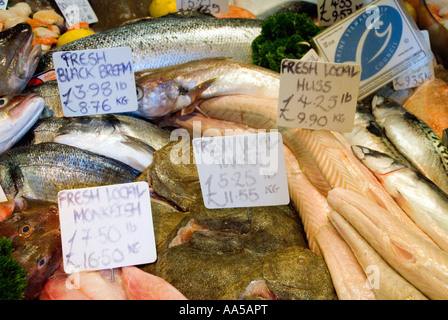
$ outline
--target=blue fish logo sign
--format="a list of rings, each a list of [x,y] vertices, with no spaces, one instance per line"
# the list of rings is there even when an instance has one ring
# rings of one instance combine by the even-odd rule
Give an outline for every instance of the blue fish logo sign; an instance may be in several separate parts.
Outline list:
[[[380,6],[376,6],[371,10],[367,10],[356,18],[345,30],[338,44],[335,55],[335,63],[342,63],[353,62],[361,65],[362,68],[361,81],[369,78],[376,74],[385,67],[392,58],[397,50],[400,42],[403,30],[403,25],[400,13],[394,7],[384,5]]]

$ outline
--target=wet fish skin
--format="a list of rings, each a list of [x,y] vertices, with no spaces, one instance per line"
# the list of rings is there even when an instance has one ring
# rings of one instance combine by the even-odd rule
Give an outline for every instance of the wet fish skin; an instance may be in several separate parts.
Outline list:
[[[29,129],[38,119],[44,107],[44,100],[40,97],[34,94],[29,94],[27,95],[22,95],[4,96],[0,98],[0,154],[9,149],[24,136]]]
[[[34,299],[38,297],[45,283],[62,262],[62,251],[59,227],[59,215],[56,203],[35,200],[27,200],[25,208],[19,211],[14,212],[8,219],[0,223],[0,236],[4,236],[12,239],[12,245],[15,250],[12,255],[27,272],[27,288],[25,294],[25,299]]]
[[[71,119],[60,127],[52,140],[53,142],[65,144],[105,156],[122,162],[130,166],[139,171],[143,171],[149,166],[152,161],[154,151],[159,149],[170,142],[170,135],[169,131],[163,129],[145,120],[130,116],[109,114],[96,117],[78,117]]]
[[[352,148],[355,155],[374,173],[385,188],[402,208],[421,229],[428,234],[441,249],[448,251],[448,195],[439,188],[432,182],[417,171],[407,167],[388,155],[360,146],[353,146]]]
[[[267,69],[247,63],[233,61],[222,57],[196,60],[181,64],[159,69],[140,77],[136,81],[138,95],[139,113],[150,118],[160,117],[195,105],[201,100],[219,96],[240,94],[274,99],[278,98],[279,84],[279,74]]]
[[[125,46],[131,47],[133,54],[133,63],[134,71],[157,68],[182,63],[189,61],[208,57],[229,56],[238,61],[251,62],[251,52],[250,45],[254,38],[261,33],[261,20],[237,18],[213,18],[212,16],[195,13],[186,12],[171,14],[155,19],[144,20],[103,31],[69,43],[54,50],[54,52],[106,48]],[[52,58],[52,51],[42,56],[37,69],[37,73],[54,68]]]
[[[2,58],[0,61],[0,96],[16,94],[21,93],[26,86],[28,82],[33,75],[41,56],[41,45],[31,45],[34,38],[32,27],[27,23],[20,23],[15,26],[0,32],[0,55]]]
[[[366,106],[358,105],[356,109],[354,125],[352,132],[348,133],[342,133],[343,136],[349,141],[351,145],[361,145],[390,155],[409,167],[414,167],[407,160],[395,147],[386,136],[376,122],[374,117],[371,112]]]
[[[385,134],[400,152],[404,156],[405,156],[414,167],[446,193],[448,193],[448,150],[438,135],[425,123],[410,113],[402,106],[393,100],[379,96],[375,96],[372,101],[372,112],[378,125],[382,128]]]
[[[133,182],[140,172],[118,161],[70,146],[56,143],[49,142],[15,148],[5,152],[0,157],[0,184],[8,199],[26,198],[57,202],[57,194],[60,190]]]
[[[45,100],[45,109],[41,116],[42,118],[47,117],[64,117],[62,109],[62,105],[59,93],[58,85],[56,80],[51,80],[53,81],[48,81],[25,88],[23,91],[24,94],[28,94],[31,93],[36,94]]]

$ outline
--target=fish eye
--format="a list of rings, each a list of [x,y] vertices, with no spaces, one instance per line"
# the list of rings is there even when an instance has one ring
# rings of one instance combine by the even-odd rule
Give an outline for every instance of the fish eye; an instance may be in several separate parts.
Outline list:
[[[43,258],[39,260],[38,264],[38,268],[40,268],[44,267],[46,263],[46,259],[44,258]]]
[[[30,236],[33,231],[32,227],[28,224],[26,224],[21,226],[20,226],[19,230],[20,234],[26,237]]]
[[[137,95],[137,100],[141,100],[143,98],[144,94],[144,92],[142,88],[138,86],[136,87]]]
[[[8,98],[2,97],[4,98],[0,98],[0,107],[4,106],[5,105],[8,103]]]
[[[188,93],[188,89],[184,87],[180,86],[178,88],[179,90],[179,94],[182,95],[186,95]]]

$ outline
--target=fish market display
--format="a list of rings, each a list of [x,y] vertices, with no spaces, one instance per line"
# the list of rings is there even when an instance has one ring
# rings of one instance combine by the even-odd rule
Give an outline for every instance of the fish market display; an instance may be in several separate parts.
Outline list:
[[[62,262],[62,251],[59,227],[59,220],[57,204],[49,202],[27,200],[25,208],[13,213],[7,220],[0,222],[0,235],[8,238],[12,240],[12,245],[15,250],[12,255],[22,266],[27,273],[27,288],[25,294],[25,299],[34,299],[38,297],[45,284],[48,279],[59,267]]]
[[[432,238],[441,249],[448,251],[448,195],[417,171],[407,167],[398,161],[385,154],[363,147],[353,146],[353,150],[355,154],[378,178],[386,189],[394,198],[397,202],[416,224]]]
[[[196,107],[199,101],[213,97],[242,94],[273,99],[277,97],[279,89],[279,77],[278,73],[246,63],[238,62],[223,58],[210,58],[193,61],[187,63],[159,69],[139,77],[136,82],[139,102],[139,112],[147,117],[153,118],[162,116],[191,107]]]
[[[118,47],[127,46],[131,47],[133,54],[133,63],[134,71],[163,67],[208,57],[215,57],[226,56],[238,61],[251,62],[250,42],[261,32],[261,22],[254,19],[215,18],[194,13],[187,14],[173,14],[154,19],[144,20],[104,31],[71,42],[54,50],[53,52]],[[36,72],[40,72],[53,68],[52,57],[52,51],[42,56]]]
[[[441,138],[425,123],[394,101],[377,95],[372,101],[372,111],[376,121],[383,130],[388,138],[395,146],[409,161],[417,169],[425,176],[432,181],[441,189],[445,192],[448,192],[448,151],[446,147],[442,142]]]
[[[7,150],[23,137],[34,124],[37,120],[44,107],[44,100],[39,96],[32,94],[26,95],[5,96],[0,98],[0,154]]]
[[[32,41],[34,36],[31,26],[27,23],[20,23],[0,33],[0,54],[2,58],[0,61],[0,96],[15,94],[20,93],[24,90],[28,82],[33,75],[35,71],[41,56],[41,49],[39,45],[33,45]]]
[[[0,184],[8,199],[24,198],[57,202],[57,194],[60,190],[102,185],[125,183],[134,181],[140,172],[118,161],[70,146],[53,143],[41,143],[34,145],[14,148],[1,154],[0,159]]]

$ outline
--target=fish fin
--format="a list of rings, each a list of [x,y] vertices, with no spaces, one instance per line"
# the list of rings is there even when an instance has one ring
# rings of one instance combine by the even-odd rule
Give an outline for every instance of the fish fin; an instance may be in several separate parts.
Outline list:
[[[209,119],[212,117],[208,116],[202,109],[201,110],[199,106],[196,106],[196,111],[200,114]]]
[[[121,142],[124,144],[131,145],[133,145],[135,148],[142,149],[148,152],[153,153],[155,152],[155,149],[149,145],[138,139],[134,137],[127,135],[123,135],[123,138]]]
[[[218,77],[209,79],[199,84],[184,94],[179,96],[176,102],[176,106],[173,108],[173,112],[182,111],[181,114],[184,115],[188,114],[194,111],[199,102],[198,100],[201,94],[209,88],[217,81]]]
[[[194,104],[184,109],[180,110],[177,114],[178,116],[182,116],[190,114],[194,112],[197,107],[197,104]]]

